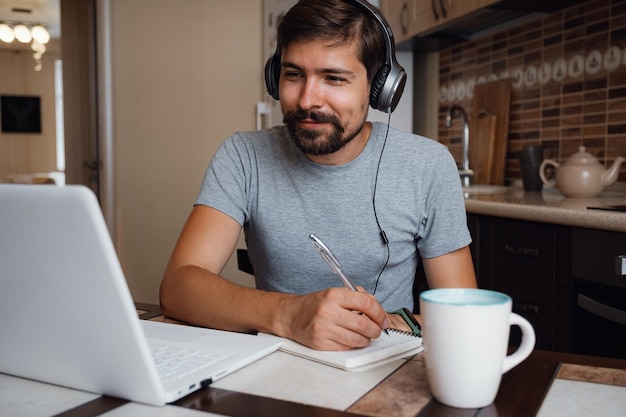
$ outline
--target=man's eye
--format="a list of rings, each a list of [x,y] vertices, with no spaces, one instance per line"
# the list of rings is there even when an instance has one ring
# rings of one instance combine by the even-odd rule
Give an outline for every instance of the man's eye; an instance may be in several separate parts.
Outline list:
[[[342,77],[334,76],[328,76],[327,78],[329,82],[334,83],[342,83],[346,81],[346,79]]]
[[[292,71],[288,71],[283,74],[285,78],[297,78],[301,76],[299,72]]]

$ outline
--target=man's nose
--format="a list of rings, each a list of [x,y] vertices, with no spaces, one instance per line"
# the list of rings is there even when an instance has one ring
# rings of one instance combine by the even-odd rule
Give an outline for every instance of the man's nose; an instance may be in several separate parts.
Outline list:
[[[303,85],[300,94],[299,101],[299,105],[302,109],[306,109],[317,108],[322,106],[323,89],[321,86],[319,81],[312,79],[308,79]]]

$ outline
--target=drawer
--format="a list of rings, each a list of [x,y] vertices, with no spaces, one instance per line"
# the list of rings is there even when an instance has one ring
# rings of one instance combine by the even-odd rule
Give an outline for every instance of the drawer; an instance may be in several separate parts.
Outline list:
[[[512,291],[495,287],[496,290],[507,294],[513,299],[513,312],[523,317],[529,321],[535,332],[537,341],[535,348],[549,350],[554,350],[554,333],[555,325],[552,306],[550,302],[534,299]],[[511,329],[510,345],[514,346],[518,346],[521,339],[521,331],[514,325]]]
[[[513,312],[518,314],[529,320],[540,321],[550,325],[554,324],[554,317],[552,304],[551,300],[542,299],[530,297],[515,291],[501,287],[495,286],[495,290],[509,295],[512,299],[513,303]]]
[[[616,261],[619,256],[626,256],[626,233],[622,233],[588,229],[575,228],[572,237],[572,272],[574,277],[586,279],[622,288],[626,288],[626,275],[621,275],[621,271],[616,271]]]
[[[493,241],[493,250],[494,256],[498,256],[505,257],[512,260],[523,261],[534,264],[538,264],[550,266],[554,266],[555,262],[555,247],[554,243],[549,243],[537,241],[530,241],[495,235]]]
[[[550,284],[555,283],[555,276],[556,272],[554,266],[545,265],[531,261],[525,260],[511,259],[510,257],[500,256],[493,256],[493,269],[507,275],[522,277],[525,280],[534,281],[538,281]]]
[[[551,304],[554,300],[554,286],[543,282],[527,279],[523,276],[497,270],[492,270],[492,284],[495,289],[501,290],[506,293],[510,291],[520,295],[524,294],[532,299],[543,300]]]
[[[556,241],[555,225],[508,219],[494,218],[492,221],[493,232],[494,238],[498,236],[531,242],[541,242],[549,244],[554,244]]]

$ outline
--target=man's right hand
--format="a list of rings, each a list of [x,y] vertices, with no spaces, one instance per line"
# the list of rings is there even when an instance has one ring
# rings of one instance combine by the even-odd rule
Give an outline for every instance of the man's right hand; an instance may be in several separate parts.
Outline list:
[[[382,329],[389,327],[389,320],[384,310],[373,296],[364,292],[357,292],[344,288],[332,288],[306,295],[284,298],[279,306],[277,330],[281,336],[289,338],[315,349],[324,350],[347,350],[367,346],[371,340],[380,336]]]

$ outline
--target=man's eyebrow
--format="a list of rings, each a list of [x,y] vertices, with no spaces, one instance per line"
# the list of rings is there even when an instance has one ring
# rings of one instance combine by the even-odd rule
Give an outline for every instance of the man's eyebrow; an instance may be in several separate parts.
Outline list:
[[[319,74],[328,74],[343,75],[349,77],[354,77],[354,72],[349,70],[338,68],[320,68],[315,71]],[[304,69],[297,64],[286,61],[281,63],[281,68],[294,69],[300,71],[304,71]]]

